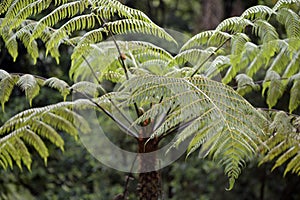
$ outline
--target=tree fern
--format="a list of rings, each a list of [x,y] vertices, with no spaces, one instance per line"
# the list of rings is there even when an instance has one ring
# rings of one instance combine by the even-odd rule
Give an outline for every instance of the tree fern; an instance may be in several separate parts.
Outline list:
[[[130,93],[126,100],[120,103],[120,107],[127,107],[136,103],[142,107],[152,102],[152,107],[135,121],[131,126],[134,127],[147,119],[155,121],[160,115],[164,115],[162,111],[170,110],[165,117],[166,119],[160,124],[154,124],[153,127],[157,127],[152,134],[148,136],[150,140],[179,131],[174,147],[188,139],[190,143],[188,154],[192,153],[200,147],[200,154],[204,157],[209,155],[214,159],[220,162],[225,168],[225,172],[230,179],[230,189],[233,187],[234,181],[239,175],[244,162],[254,156],[258,147],[261,142],[259,139],[264,134],[262,130],[267,123],[266,119],[262,116],[246,101],[242,98],[233,90],[220,83],[205,78],[197,77],[188,79],[178,78],[171,78],[156,76],[143,76],[134,78],[123,84],[120,88],[120,92]]]

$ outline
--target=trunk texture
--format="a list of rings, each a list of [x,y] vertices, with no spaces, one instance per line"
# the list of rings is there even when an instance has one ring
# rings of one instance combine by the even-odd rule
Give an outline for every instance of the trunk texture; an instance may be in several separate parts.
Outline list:
[[[156,140],[152,140],[145,144],[147,140],[147,138],[141,138],[139,141],[139,154],[140,152],[139,158],[140,170],[145,173],[140,173],[138,179],[138,185],[137,189],[139,200],[157,200],[160,198],[162,189],[161,188],[161,179],[160,174],[156,169],[157,162],[155,153],[152,153],[150,156],[145,154],[146,153],[155,152],[158,148],[158,141]]]

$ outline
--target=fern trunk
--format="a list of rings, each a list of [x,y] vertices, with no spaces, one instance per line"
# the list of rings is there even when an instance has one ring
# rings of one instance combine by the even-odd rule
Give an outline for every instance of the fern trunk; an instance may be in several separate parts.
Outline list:
[[[158,200],[161,195],[161,178],[159,172],[154,168],[157,164],[156,154],[154,153],[149,156],[149,154],[145,157],[146,153],[153,152],[157,150],[158,148],[158,141],[156,140],[152,140],[150,141],[146,144],[147,139],[144,138],[139,140],[139,154],[140,152],[139,160],[140,168],[141,172],[145,172],[144,173],[140,173],[138,179],[138,185],[137,189],[139,200]]]

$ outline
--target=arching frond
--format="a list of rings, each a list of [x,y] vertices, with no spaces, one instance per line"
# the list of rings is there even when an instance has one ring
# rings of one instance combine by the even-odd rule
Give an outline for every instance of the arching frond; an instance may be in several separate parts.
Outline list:
[[[299,132],[298,133],[300,122],[300,118],[298,117],[294,118],[294,119],[290,116],[283,112],[278,112],[274,114],[273,121],[270,125],[270,131],[273,132],[272,136],[266,140],[266,144],[268,149],[262,147],[262,153],[266,152],[266,154],[261,161],[260,164],[273,160],[277,160],[276,161],[272,169],[273,170],[278,167],[284,165],[282,164],[287,163],[286,168],[284,172],[284,175],[291,171],[293,173],[300,175],[299,165],[300,153],[299,155],[300,150],[299,141],[300,141]]]
[[[284,93],[286,84],[285,85],[283,79],[282,81],[280,75],[274,71],[271,70],[267,72],[263,85],[262,93],[264,96],[264,94],[267,88],[268,89],[266,101],[269,107],[270,108],[271,108],[276,105],[276,104],[278,100],[283,94]]]
[[[158,36],[159,37],[168,40],[168,41],[176,43],[176,42],[166,31],[154,24],[152,24],[145,22],[141,20],[131,19],[122,19],[124,20],[119,20],[112,22],[105,23],[105,28],[114,34],[136,33],[141,33]]]
[[[155,128],[149,138],[149,140],[173,133],[178,133],[174,147],[188,139],[190,140],[189,154],[200,148],[200,154],[204,157],[209,155],[214,159],[218,161],[225,167],[225,171],[230,179],[230,188],[232,188],[235,180],[239,175],[243,163],[254,156],[260,142],[259,137],[263,134],[262,127],[267,123],[266,119],[262,116],[246,101],[233,90],[221,83],[217,82],[201,77],[197,77],[185,79],[181,78],[170,78],[158,76],[144,76],[134,78],[124,83],[119,90],[121,92],[129,93],[128,98],[119,105],[126,107],[135,103],[140,106],[146,105],[152,102],[152,107],[134,122],[132,128],[147,119],[155,121],[161,115],[165,115],[165,120],[158,124],[153,124]]]
[[[124,18],[135,19],[144,21],[149,23],[153,23],[152,22],[147,15],[140,11],[139,10],[130,8],[124,5],[118,1],[114,0],[106,1],[108,0],[94,0],[92,1],[93,7],[97,9],[97,13],[101,18],[106,20],[111,19],[114,13],[117,13],[119,17]]]
[[[40,88],[40,87],[37,81],[34,76],[28,74],[24,74],[26,75],[21,76],[18,81],[17,83],[24,92],[25,90],[25,94],[27,98],[29,101],[30,107],[32,104],[32,99],[38,95]]]
[[[290,112],[292,112],[300,106],[300,89],[299,91],[300,85],[300,79],[296,79],[295,81],[294,79],[293,85],[290,91],[289,109]]]
[[[277,11],[279,8],[288,6],[289,5],[295,3],[300,3],[300,1],[298,0],[278,0],[274,6],[273,9],[275,11]]]
[[[2,14],[7,11],[7,10],[10,6],[13,1],[14,0],[9,0],[5,1],[1,1],[0,4],[0,14]]]
[[[63,131],[77,138],[78,131],[86,132],[91,131],[86,120],[72,109],[74,106],[77,109],[81,109],[92,108],[92,107],[88,100],[79,100],[72,102],[64,102],[40,108],[33,108],[22,112],[14,116],[3,124],[0,128],[0,135],[4,135],[0,139],[0,160],[4,163],[3,167],[12,166],[12,160],[14,160],[21,169],[21,159],[26,167],[30,169],[31,160],[29,151],[26,145],[28,144],[32,146],[46,162],[48,155],[48,150],[43,141],[43,139],[47,139],[58,147],[63,150],[64,141],[58,131]]]
[[[253,30],[256,35],[262,40],[262,43],[268,42],[273,40],[277,40],[279,38],[278,34],[276,30],[271,24],[264,20],[256,20],[254,23],[254,25]]]
[[[216,28],[217,31],[225,31],[237,33],[239,32],[243,32],[246,26],[253,26],[253,24],[250,20],[240,17],[233,17],[226,19],[221,22]]]
[[[47,85],[52,88],[56,89],[60,92],[64,99],[65,102],[67,96],[70,92],[69,86],[66,82],[55,77],[51,77],[53,78],[50,78],[46,80],[45,80],[43,84],[46,85]]]
[[[4,104],[8,101],[13,89],[15,84],[15,80],[14,79],[10,74],[5,71],[0,69],[0,89],[1,87],[0,94],[0,100],[2,108],[2,111],[4,111]]]
[[[230,58],[228,56],[224,56],[220,55],[221,56],[218,56],[209,64],[207,69],[206,70],[204,74],[208,77],[211,78],[219,74],[223,71],[230,66]]]
[[[236,79],[237,83],[237,91],[239,94],[243,96],[248,93],[252,91],[253,90],[257,90],[261,87],[259,85],[254,83],[253,79],[245,74],[238,74],[235,79]]]
[[[67,18],[72,18],[70,17],[74,16],[79,13],[80,15],[86,9],[88,5],[88,1],[86,0],[76,0],[78,1],[69,2],[64,4],[60,6],[44,17],[40,20],[39,21],[37,25],[33,31],[33,38],[37,38],[43,31],[46,27],[51,27],[53,26],[60,21]]]
[[[79,46],[75,49],[72,55],[73,60],[72,61],[71,68],[68,74],[75,80],[87,80],[85,79],[93,80],[94,78],[90,67],[92,67],[94,71],[100,80],[104,78],[106,79],[110,77],[116,80],[121,80],[119,76],[124,76],[124,72],[122,66],[120,62],[120,56],[115,44],[113,41],[105,41],[96,45],[94,44]],[[148,64],[150,64],[150,60],[156,59],[166,62],[173,59],[172,55],[165,50],[159,47],[147,42],[137,41],[122,41],[116,40],[117,44],[121,52],[125,57],[123,58],[125,63],[130,70],[132,67],[139,68],[147,67],[144,62],[149,60]]]
[[[291,38],[300,38],[300,25],[299,23],[300,19],[299,15],[290,9],[284,8],[283,8],[278,11],[277,18],[279,22],[285,25],[287,36]]]
[[[105,91],[103,87],[101,85],[86,81],[83,81],[76,83],[69,88],[75,92],[82,93],[89,95],[93,97],[97,97],[99,94],[104,92],[105,94]]]
[[[181,66],[185,64],[185,63],[189,63],[196,68],[206,59],[212,54],[214,53],[215,48],[211,48],[203,50],[199,49],[189,49],[180,53],[175,56],[173,60],[170,61],[168,65],[169,67],[176,66]]]
[[[225,32],[212,30],[208,30],[210,31],[204,31],[198,34],[197,34],[187,41],[181,48],[180,52],[184,51],[185,50],[199,46],[201,47],[204,46],[205,48],[209,45],[216,46],[218,46],[230,38],[231,38],[231,35]]]
[[[267,18],[265,17],[269,17],[273,14],[275,14],[275,12],[270,8],[266,6],[262,5],[258,5],[249,8],[242,13],[241,17],[252,20],[263,19]]]

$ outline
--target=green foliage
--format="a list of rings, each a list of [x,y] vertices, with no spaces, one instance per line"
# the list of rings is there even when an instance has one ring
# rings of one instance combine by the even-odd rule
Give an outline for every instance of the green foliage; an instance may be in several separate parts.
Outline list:
[[[45,43],[45,51],[59,62],[61,43],[74,47],[69,75],[75,81],[82,81],[71,85],[54,77],[47,79],[39,78],[29,74],[21,75],[8,73],[0,69],[0,99],[3,109],[15,86],[20,87],[25,93],[30,105],[39,92],[41,86],[48,86],[59,91],[65,100],[72,91],[85,97],[73,102],[63,102],[39,108],[32,108],[15,115],[0,127],[0,163],[4,169],[13,166],[13,161],[21,168],[23,163],[29,170],[32,160],[27,145],[31,145],[46,162],[49,153],[43,139],[48,140],[63,150],[64,141],[60,135],[60,131],[66,132],[77,138],[78,131],[89,132],[86,120],[71,109],[92,109],[103,112],[122,128],[123,132],[138,137],[137,126],[150,119],[153,127],[147,136],[148,140],[159,139],[178,133],[173,147],[177,147],[185,141],[189,141],[188,155],[199,149],[199,157],[209,157],[225,167],[225,172],[229,178],[229,189],[231,189],[246,163],[256,155],[259,148],[266,155],[261,162],[269,161],[282,154],[277,160],[274,169],[289,161],[285,173],[290,171],[299,174],[299,118],[289,121],[289,116],[279,111],[272,120],[260,113],[236,92],[244,95],[261,87],[255,83],[263,76],[262,95],[266,95],[266,101],[270,109],[275,106],[288,87],[292,83],[289,107],[291,113],[300,106],[299,95],[299,64],[300,40],[299,14],[287,5],[300,1],[280,1],[272,8],[264,6],[256,6],[248,9],[241,16],[226,19],[218,25],[216,29],[197,34],[183,45],[179,54],[173,56],[165,50],[148,42],[136,41],[120,41],[115,39],[114,35],[129,33],[140,33],[153,35],[171,42],[177,43],[166,31],[156,25],[141,11],[129,8],[114,0],[69,1],[42,1],[8,1],[0,4],[4,16],[1,20],[0,34],[10,55],[16,60],[18,53],[18,40],[23,44],[35,62],[39,56],[38,41]],[[124,124],[110,113],[113,107],[124,117],[122,111],[145,108],[145,112]],[[106,80],[121,84],[116,92],[107,93],[100,83]],[[286,34],[281,40],[275,23],[281,23]],[[51,7],[53,11],[39,19],[39,14]],[[235,84],[234,79],[237,84],[237,92],[224,84]],[[210,79],[223,74],[222,83]],[[102,41],[111,36],[113,41]]]
[[[258,144],[262,143],[259,138],[264,134],[263,129],[267,122],[265,118],[261,115],[246,101],[232,89],[218,82],[210,80],[205,78],[197,77],[187,79],[179,78],[169,78],[158,76],[143,76],[131,79],[120,87],[120,92],[130,93],[123,98],[127,99],[121,103],[121,108],[129,106],[135,103],[140,106],[146,105],[152,102],[152,107],[137,119],[130,127],[134,127],[147,119],[158,121],[154,126],[153,133],[149,136],[149,140],[164,136],[173,133],[176,128],[181,129],[175,142],[174,147],[186,140],[191,139],[189,142],[188,155],[192,153],[201,147],[199,153],[201,157],[209,156],[225,167],[225,172],[228,176],[230,180],[230,184],[229,189],[232,189],[235,180],[240,173],[241,169],[244,165],[245,161],[250,160],[255,155]],[[157,119],[168,109],[168,113],[165,116],[165,120],[160,123]]]
[[[300,19],[297,10],[293,10],[288,6],[293,3],[299,3],[299,1],[279,1],[272,9],[268,7],[260,5],[249,8],[239,17],[235,17],[227,19],[220,23],[216,30],[221,32],[209,31],[201,33],[191,38],[183,47],[181,52],[177,57],[184,55],[186,58],[188,53],[192,56],[191,50],[196,47],[203,50],[216,45],[211,41],[218,41],[216,44],[218,48],[212,53],[206,57],[207,61],[206,64],[196,68],[197,72],[209,77],[213,77],[219,74],[225,74],[221,81],[226,84],[232,83],[234,78],[241,74],[245,74],[254,81],[260,81],[263,75],[264,79],[262,94],[263,96],[268,88],[266,95],[267,103],[270,108],[274,107],[282,96],[284,91],[286,91],[288,82],[294,83],[293,76],[299,73],[299,53],[300,49],[299,38],[299,23]],[[295,95],[290,100],[290,104],[289,111],[292,112],[297,109],[299,104],[295,100]],[[279,38],[279,31],[278,24],[282,24],[286,33],[283,38]],[[219,40],[212,37],[217,33],[223,33],[218,36]],[[244,94],[251,92],[254,87],[248,87],[248,91]],[[245,87],[238,83],[238,90],[241,91],[240,86]],[[220,48],[228,49],[220,52]],[[249,29],[252,29],[252,34],[249,34]],[[293,87],[293,93],[297,90]],[[230,61],[226,58],[230,56]],[[231,43],[227,42],[231,39]]]
[[[286,170],[285,168],[284,175],[290,172],[300,175],[300,167],[299,162],[300,164],[299,144],[300,140],[299,135],[300,121],[300,117],[292,117],[281,111],[282,112],[273,113],[272,115],[273,121],[270,125],[270,131],[273,135],[266,140],[266,144],[270,150],[265,149],[267,152],[266,156],[261,160],[260,164],[267,162],[276,158],[276,161],[272,169],[273,170],[278,167],[284,165],[282,164],[287,163]]]

